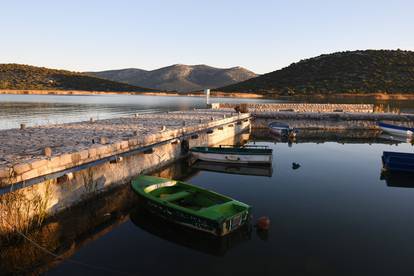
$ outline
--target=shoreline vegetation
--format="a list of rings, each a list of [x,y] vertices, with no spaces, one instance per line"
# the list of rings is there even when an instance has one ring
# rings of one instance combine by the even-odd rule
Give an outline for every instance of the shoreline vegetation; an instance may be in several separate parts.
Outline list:
[[[313,96],[317,94],[327,95],[331,94],[336,96],[350,94],[355,95],[364,94],[368,95],[380,93],[385,94],[387,99],[389,95],[406,94],[412,94],[414,90],[414,51],[392,50],[360,50],[331,53],[299,61],[281,69],[238,83],[216,89],[218,91],[232,92],[237,91],[243,91],[251,93],[269,94],[293,96],[298,95],[306,95]]]
[[[371,98],[377,100],[414,100],[414,92],[412,93],[353,93],[327,94],[297,95],[299,94],[287,96],[288,95],[270,94],[247,93],[239,92],[230,92],[212,91],[210,95],[212,97],[235,98],[267,99],[299,100],[327,100],[331,99],[334,100],[339,98],[343,99],[358,98]],[[32,90],[24,89],[20,90],[8,89],[0,89],[0,94],[32,95],[120,95],[134,95],[157,96],[178,96],[201,97],[205,96],[203,92],[191,92],[185,93],[162,91],[164,92],[149,92],[145,91],[141,92],[119,91],[96,91],[74,90],[60,90],[56,89],[46,90]]]

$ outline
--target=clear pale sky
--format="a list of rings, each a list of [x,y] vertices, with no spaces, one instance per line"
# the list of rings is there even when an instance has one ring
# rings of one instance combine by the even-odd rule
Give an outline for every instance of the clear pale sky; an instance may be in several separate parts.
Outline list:
[[[327,0],[278,1],[208,0],[161,0],[139,1],[71,0],[37,1],[0,0],[1,13],[0,18],[0,63],[19,63],[78,71],[116,69],[133,67],[151,70],[176,63],[191,64],[206,64],[218,67],[242,66],[259,73],[263,73],[276,70],[302,59],[337,51],[363,49],[399,49],[414,50],[414,1],[352,0],[343,1]]]

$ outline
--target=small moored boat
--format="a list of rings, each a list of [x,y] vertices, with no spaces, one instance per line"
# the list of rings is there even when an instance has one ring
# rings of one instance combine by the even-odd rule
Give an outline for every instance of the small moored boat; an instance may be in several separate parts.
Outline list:
[[[242,147],[229,146],[209,147],[194,147],[190,150],[192,154],[195,159],[204,161],[213,162],[230,163],[253,164],[270,164],[272,161],[272,150],[266,146],[247,145]]]
[[[245,204],[214,192],[200,188],[184,182],[156,177],[143,175],[138,177],[132,181],[132,189],[144,200],[144,204],[148,210],[170,221],[218,236],[223,236],[239,228],[249,221],[251,207]]]
[[[412,137],[414,134],[414,128],[409,128],[407,127],[390,124],[379,122],[378,125],[383,131],[394,135],[405,136],[407,136]]]
[[[295,137],[297,133],[297,130],[293,128],[291,128],[288,124],[279,122],[273,122],[269,124],[268,127],[271,133],[282,136],[289,137]]]
[[[389,152],[385,151],[384,151],[382,156],[382,160],[383,166],[386,171],[393,171],[406,172],[413,173],[414,171],[414,153]]]

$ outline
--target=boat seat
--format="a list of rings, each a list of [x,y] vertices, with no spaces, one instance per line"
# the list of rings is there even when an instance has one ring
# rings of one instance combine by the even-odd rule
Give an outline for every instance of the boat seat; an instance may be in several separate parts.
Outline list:
[[[187,191],[182,191],[177,193],[176,193],[166,196],[163,198],[162,199],[166,201],[173,201],[184,198],[190,195],[191,193]]]
[[[227,204],[228,205],[232,206],[234,203],[233,201],[229,201],[221,204],[218,204],[211,206],[203,208],[198,212],[201,214],[209,214],[210,216],[214,216],[215,218],[219,218],[226,214],[223,212],[226,208]]]

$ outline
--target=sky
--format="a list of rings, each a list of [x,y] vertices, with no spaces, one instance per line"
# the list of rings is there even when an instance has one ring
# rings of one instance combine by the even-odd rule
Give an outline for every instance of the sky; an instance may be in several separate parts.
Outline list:
[[[150,70],[174,64],[204,64],[223,68],[241,66],[260,74],[276,70],[303,59],[339,51],[363,49],[395,49],[414,50],[414,0],[375,1],[297,0],[270,1],[260,0],[151,0],[145,1],[107,0],[52,0],[0,0],[0,63],[18,63],[78,71],[94,71],[125,68],[138,68]]]

